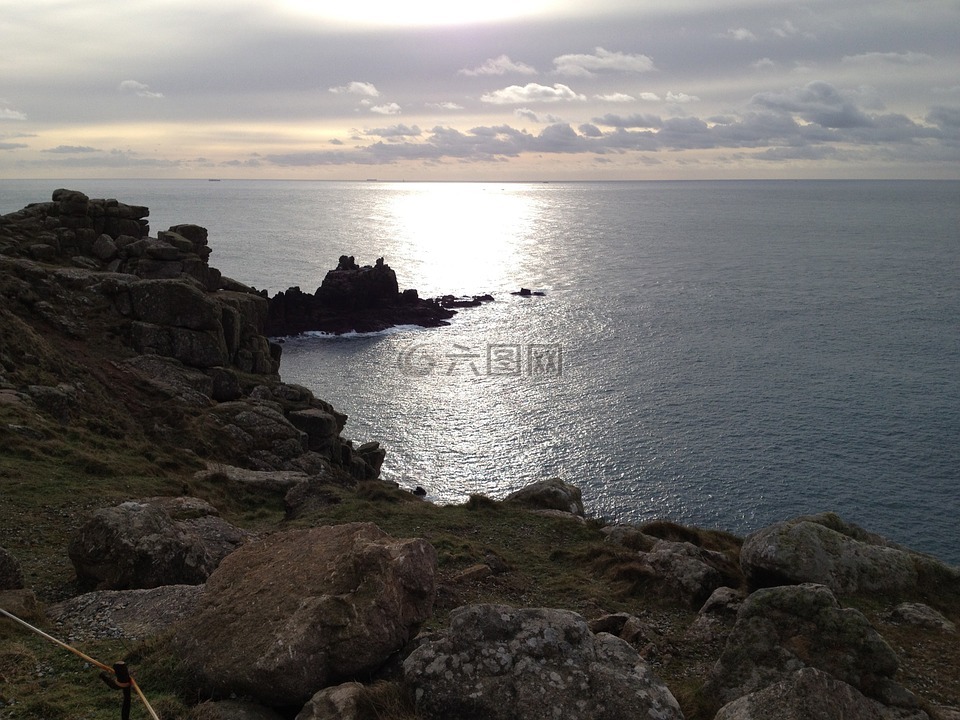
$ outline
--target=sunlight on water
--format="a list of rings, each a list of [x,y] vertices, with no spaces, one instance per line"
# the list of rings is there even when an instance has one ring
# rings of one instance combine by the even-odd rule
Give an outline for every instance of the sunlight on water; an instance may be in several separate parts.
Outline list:
[[[539,197],[526,185],[407,183],[395,185],[381,206],[382,220],[405,257],[402,264],[412,271],[420,290],[447,288],[443,292],[471,293],[488,292],[503,285],[511,267],[522,262],[526,247],[532,243],[537,218],[541,210]]]

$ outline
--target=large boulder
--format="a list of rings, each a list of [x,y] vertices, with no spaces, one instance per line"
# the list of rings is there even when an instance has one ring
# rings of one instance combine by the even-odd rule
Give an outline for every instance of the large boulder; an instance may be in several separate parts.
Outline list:
[[[723,652],[709,675],[704,693],[726,703],[780,681],[798,669],[814,667],[854,687],[864,694],[885,704],[915,708],[916,699],[893,681],[899,663],[895,653],[859,610],[842,608],[829,588],[821,585],[806,584],[757,590],[744,601]]]
[[[101,590],[123,590],[181,584],[202,584],[220,561],[244,542],[249,535],[216,516],[217,511],[206,503],[188,498],[150,498],[142,500],[124,502],[119,505],[95,511],[70,542],[68,552],[80,585]]]
[[[301,706],[325,686],[377,670],[389,656],[405,645],[432,611],[435,589],[436,551],[423,539],[396,540],[368,522],[278,533],[249,544],[227,557],[209,579],[200,610],[176,629],[171,642],[200,691],[217,696],[249,696],[272,706]]]
[[[866,697],[854,687],[822,671],[808,667],[794,672],[781,681],[729,703],[720,709],[713,720],[768,720],[773,717],[779,720],[851,720],[929,720],[929,716],[921,710],[903,711],[894,711],[879,703]]]
[[[530,484],[510,494],[505,498],[503,502],[515,503],[532,509],[545,510],[558,510],[583,517],[584,511],[581,489],[558,478],[553,478]]]
[[[726,583],[736,583],[723,574],[719,569],[730,563],[721,553],[706,550],[687,542],[675,542],[658,539],[653,548],[648,552],[639,553],[642,565],[650,568],[655,583],[659,586],[662,594],[676,599],[694,609],[701,607],[714,591]]]
[[[404,677],[415,690],[418,714],[427,719],[542,720],[586,719],[597,720],[627,720],[634,718],[669,720],[684,717],[674,697],[629,644],[608,634],[593,635],[583,617],[566,610],[519,608],[497,605],[473,605],[452,611],[449,630],[422,643],[404,662]]]
[[[960,571],[929,557],[893,545],[832,513],[800,517],[765,528],[747,537],[741,551],[741,566],[752,587],[767,587],[786,584],[815,583],[825,585],[836,593],[847,594],[862,592],[896,593],[914,588],[921,576],[936,574],[960,589]]]

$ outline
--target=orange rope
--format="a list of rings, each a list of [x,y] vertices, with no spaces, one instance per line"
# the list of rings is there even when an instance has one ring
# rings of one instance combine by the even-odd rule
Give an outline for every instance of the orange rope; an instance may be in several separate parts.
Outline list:
[[[77,649],[57,639],[5,610],[0,607],[0,614],[18,623],[31,631],[79,657],[90,664],[95,666],[114,675],[116,674],[114,668],[109,666],[94,659]],[[160,720],[135,680],[131,676],[130,683],[137,693],[151,717],[155,720]]]

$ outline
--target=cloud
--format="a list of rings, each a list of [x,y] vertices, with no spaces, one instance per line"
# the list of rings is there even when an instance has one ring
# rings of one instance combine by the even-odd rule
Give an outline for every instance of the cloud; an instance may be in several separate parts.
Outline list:
[[[454,102],[446,101],[447,102],[431,103],[427,103],[426,106],[433,109],[449,111],[455,111],[464,109],[464,107]]]
[[[16,143],[0,142],[0,150],[10,150],[27,148],[28,145],[21,143]]]
[[[751,63],[750,67],[755,70],[762,71],[775,69],[777,66],[775,62],[769,58],[765,57]]]
[[[818,80],[800,88],[794,88],[784,93],[766,92],[755,95],[751,100],[752,104],[778,111],[798,114],[804,120],[828,128],[870,127],[874,122],[832,85]]]
[[[401,106],[394,102],[375,106],[370,108],[370,111],[374,113],[386,115],[393,115],[401,113]]]
[[[603,136],[602,130],[594,124],[585,123],[580,125],[578,129],[583,136],[594,138],[599,138]]]
[[[699,97],[693,95],[689,95],[685,93],[674,93],[669,90],[665,99],[669,102],[683,104],[701,101]]]
[[[515,115],[537,123],[549,123],[554,124],[563,122],[562,119],[557,116],[550,113],[543,115],[539,114],[528,108],[519,108],[514,110]]]
[[[935,58],[925,53],[911,52],[906,53],[884,52],[871,52],[854,55],[847,55],[842,58],[842,63],[860,65],[867,64],[871,65],[882,64],[907,65],[923,65],[933,63]]]
[[[128,94],[132,94],[139,97],[156,98],[164,98],[163,94],[159,92],[151,91],[149,85],[133,80],[124,80],[118,84],[118,89],[121,93]]]
[[[583,77],[593,77],[596,71],[609,71],[639,73],[648,72],[654,69],[653,59],[645,55],[632,55],[619,52],[610,52],[601,47],[597,47],[594,54],[570,54],[559,56],[553,60],[556,72],[563,75]]]
[[[662,100],[656,93],[648,92],[644,92],[639,94],[639,99],[645,101],[651,101],[653,102]]]
[[[742,27],[740,28],[732,28],[720,36],[739,41],[757,41],[756,35],[751,31]]]
[[[349,94],[375,98],[380,96],[380,93],[373,84],[365,82],[353,81],[346,85],[329,88],[329,92],[336,94]]]
[[[594,99],[605,102],[621,103],[626,102],[633,102],[637,99],[630,95],[622,93],[611,93],[613,94],[601,95],[595,95]]]
[[[388,138],[405,137],[416,137],[422,134],[421,130],[417,125],[410,126],[400,124],[388,127],[367,130],[363,133],[368,136],[375,136]]]
[[[519,104],[535,102],[586,101],[586,96],[577,93],[567,86],[562,84],[555,84],[551,87],[529,82],[526,86],[519,86],[515,85],[486,94],[480,97],[482,102],[493,104]]]
[[[492,58],[487,60],[477,68],[471,69],[462,69],[458,71],[459,74],[467,76],[481,76],[494,75],[498,76],[510,73],[529,75],[534,75],[538,74],[536,69],[522,62],[515,62],[508,56],[504,54],[496,58]]]
[[[654,115],[640,114],[635,114],[627,116],[622,116],[614,114],[608,114],[593,119],[593,123],[604,126],[619,128],[659,128],[663,124],[661,118]]]
[[[7,120],[19,121],[26,120],[27,116],[21,112],[13,110],[7,107],[0,107],[0,121]]]
[[[786,38],[798,36],[802,36],[812,40],[816,37],[811,33],[803,32],[789,20],[785,20],[777,25],[770,28],[770,32],[781,38]]]
[[[350,149],[272,155],[266,160],[278,166],[357,165],[391,164],[402,161],[420,161],[432,164],[450,160],[462,162],[497,162],[527,154],[593,154],[597,156],[635,152],[639,162],[659,162],[649,153],[705,149],[730,149],[758,151],[752,154],[738,151],[737,157],[775,160],[832,158],[841,161],[860,161],[867,157],[868,147],[882,147],[886,158],[898,157],[896,148],[914,148],[920,139],[960,138],[960,109],[943,107],[932,110],[925,121],[931,125],[921,125],[900,114],[866,116],[850,99],[827,83],[813,83],[784,93],[762,93],[755,96],[753,108],[741,114],[715,115],[707,119],[687,116],[665,118],[644,114],[622,115],[608,114],[574,128],[565,122],[553,122],[536,134],[506,125],[478,126],[466,132],[450,127],[435,127],[427,133],[405,134],[404,125],[375,131],[387,139]],[[530,108],[519,108],[515,114],[526,119],[539,119]]]
[[[98,149],[87,146],[77,146],[61,145],[53,148],[42,150],[42,152],[60,154],[74,154],[100,152]]]
[[[960,139],[960,107],[954,107],[939,106],[932,108],[925,119],[927,122],[940,127],[944,133],[949,135],[956,139]]]

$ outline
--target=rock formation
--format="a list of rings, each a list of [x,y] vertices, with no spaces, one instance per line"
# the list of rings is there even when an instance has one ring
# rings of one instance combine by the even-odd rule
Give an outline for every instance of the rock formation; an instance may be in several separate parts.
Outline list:
[[[224,277],[207,262],[211,253],[205,228],[183,223],[149,237],[148,208],[88,197],[81,192],[59,189],[50,202],[32,204],[18,212],[0,217],[0,295],[5,321],[25,338],[4,350],[3,366],[17,367],[32,362],[33,324],[101,354],[103,393],[114,393],[118,403],[127,405],[129,424],[140,423],[142,431],[158,441],[174,443],[212,461],[264,471],[295,470],[313,474],[339,469],[355,479],[377,478],[384,451],[364,444],[357,450],[340,435],[347,418],[305,389],[280,383],[278,374],[281,346],[270,343],[265,333],[269,301],[253,289]],[[7,387],[0,381],[4,402],[29,412],[35,407],[66,427],[77,408],[89,403],[90,386],[69,384]],[[393,271],[379,265],[371,285],[380,289]],[[170,402],[162,409],[153,401],[158,393]]]
[[[594,636],[583,617],[566,610],[518,608],[494,605],[473,605],[452,612],[448,631],[421,644],[404,662],[405,677],[415,690],[418,711],[424,718],[483,718],[487,720],[512,720],[517,717],[534,720],[588,718],[595,720],[624,720],[656,717],[665,720],[682,720],[683,716],[674,697],[629,644],[604,632]]]
[[[920,575],[933,573],[941,575],[942,581],[960,592],[960,570],[951,571],[933,558],[895,546],[855,525],[844,521],[833,512],[800,517],[770,526],[746,537],[741,554],[741,565],[752,586],[757,587],[803,583],[820,583],[839,593],[876,592],[898,592],[916,586]]]
[[[217,510],[204,501],[183,497],[171,497],[126,502],[116,506],[97,510],[73,538],[68,549],[80,585],[101,590],[122,590],[170,585],[203,583],[224,557],[244,543],[250,535],[219,518]]]
[[[348,332],[373,332],[399,325],[416,325],[431,327],[444,325],[456,313],[436,301],[420,299],[416,290],[399,291],[395,272],[379,258],[374,266],[358,266],[353,256],[341,256],[337,267],[327,273],[321,285],[314,294],[302,292],[298,286],[271,297],[265,331],[271,337],[290,336],[312,331],[340,334]]]
[[[842,608],[829,589],[821,585],[807,584],[763,589],[752,593],[742,605],[724,651],[713,670],[705,690],[727,703],[787,679],[797,669],[813,667],[852,686],[865,695],[885,704],[911,709],[917,707],[916,698],[892,680],[898,668],[898,657],[862,613],[852,608]]]
[[[209,578],[200,610],[177,629],[173,644],[202,691],[225,697],[233,693],[278,706],[301,706],[320,690],[341,680],[374,671],[414,636],[420,624],[430,616],[434,599],[435,549],[423,540],[395,540],[371,524],[356,523],[280,533],[247,545],[228,556]]]

